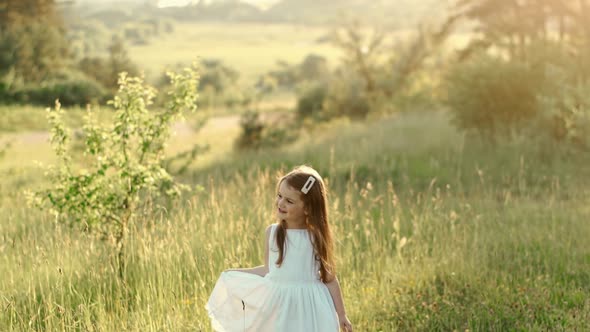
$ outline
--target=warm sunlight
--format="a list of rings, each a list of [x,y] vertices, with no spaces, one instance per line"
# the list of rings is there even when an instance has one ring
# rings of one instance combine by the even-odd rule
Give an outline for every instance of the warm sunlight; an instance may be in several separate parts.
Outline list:
[[[177,7],[185,6],[191,4],[192,2],[192,0],[160,0],[158,3],[158,8]]]
[[[590,331],[590,75],[590,0],[0,0],[0,331],[200,331],[356,332],[361,331]]]
[[[202,1],[194,0],[159,0],[157,7],[159,8],[176,7],[180,7],[192,4],[193,3],[199,3],[199,2],[207,4],[210,3],[215,2],[215,0],[200,0]],[[240,2],[248,3],[256,6],[262,9],[265,9],[279,2],[279,0],[243,0]]]

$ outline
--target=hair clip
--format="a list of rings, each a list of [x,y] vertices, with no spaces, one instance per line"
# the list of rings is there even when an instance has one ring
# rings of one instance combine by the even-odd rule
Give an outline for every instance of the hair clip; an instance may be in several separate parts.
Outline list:
[[[302,186],[301,192],[304,192],[302,193],[307,194],[315,182],[317,180],[312,176],[310,176],[307,180],[303,187]]]

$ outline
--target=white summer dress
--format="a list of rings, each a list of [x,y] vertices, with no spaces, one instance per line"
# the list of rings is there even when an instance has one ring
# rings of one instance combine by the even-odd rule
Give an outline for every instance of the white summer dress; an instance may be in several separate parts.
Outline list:
[[[269,272],[264,278],[250,273],[235,271],[223,272],[214,287],[206,307],[214,330],[220,332],[339,332],[338,318],[332,298],[326,285],[319,280],[319,264],[316,260],[309,232],[304,229],[287,229],[285,256],[280,267],[275,264],[278,258],[278,249],[275,238],[277,224],[273,224],[270,231],[269,242]]]

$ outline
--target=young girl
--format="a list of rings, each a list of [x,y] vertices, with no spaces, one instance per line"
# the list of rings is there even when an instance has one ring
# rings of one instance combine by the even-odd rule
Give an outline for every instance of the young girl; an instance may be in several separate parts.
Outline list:
[[[277,186],[276,209],[279,223],[270,225],[266,230],[264,265],[252,268],[228,270],[222,273],[214,288],[206,306],[214,329],[218,331],[234,332],[239,331],[268,332],[338,332],[341,327],[343,331],[352,332],[352,326],[346,314],[338,279],[336,279],[333,252],[333,240],[328,221],[326,191],[323,181],[317,171],[308,166],[299,166],[279,180]]]

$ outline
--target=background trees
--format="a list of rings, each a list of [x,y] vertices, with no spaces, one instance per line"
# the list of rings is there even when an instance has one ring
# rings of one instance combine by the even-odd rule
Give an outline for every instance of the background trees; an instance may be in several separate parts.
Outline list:
[[[0,6],[0,52],[0,75],[9,75],[13,81],[31,82],[41,80],[48,77],[52,73],[61,69],[67,64],[69,54],[62,21],[56,11],[56,5],[54,0],[5,0]]]
[[[476,37],[462,51],[448,76],[448,93],[447,104],[452,110],[455,122],[462,130],[475,131],[489,138],[512,138],[523,135],[533,139],[549,138],[555,142],[568,142],[579,148],[586,149],[590,148],[590,102],[586,96],[590,90],[590,60],[590,23],[586,18],[590,12],[590,2],[585,0],[575,1],[533,0],[522,1],[508,0],[495,1],[487,0],[465,0],[459,2],[456,8],[459,15],[475,24]]]

